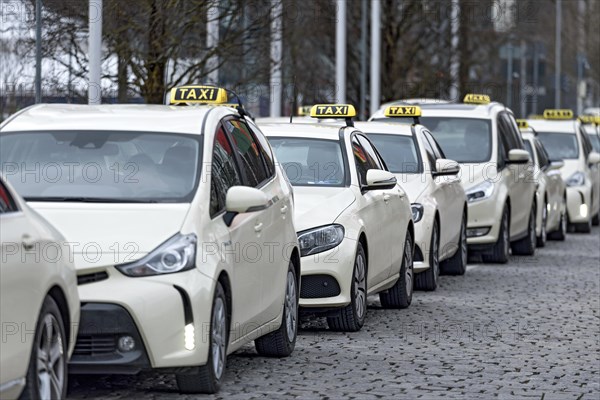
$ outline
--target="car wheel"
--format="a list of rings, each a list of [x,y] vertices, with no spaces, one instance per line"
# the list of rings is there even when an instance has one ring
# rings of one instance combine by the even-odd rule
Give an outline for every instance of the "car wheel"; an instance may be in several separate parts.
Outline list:
[[[489,263],[499,263],[503,264],[508,262],[510,243],[509,212],[507,207],[505,204],[501,221],[498,239],[489,252],[482,255],[483,261]]]
[[[413,240],[411,234],[407,232],[404,249],[403,259],[400,271],[400,275],[398,280],[393,287],[386,292],[383,292],[379,294],[381,305],[385,308],[395,309],[402,308],[407,308],[411,304],[414,286],[413,271]]]
[[[575,230],[576,232],[581,233],[590,233],[592,229],[592,221],[590,217],[586,222],[574,224]]]
[[[458,248],[454,255],[440,264],[441,271],[443,274],[454,275],[465,275],[468,257],[467,238],[466,234],[467,224],[467,218],[466,214],[463,214],[459,239]]]
[[[224,290],[220,283],[217,283],[212,306],[209,342],[210,343],[207,363],[199,368],[198,372],[191,374],[180,374],[176,375],[176,379],[179,390],[183,393],[199,393],[212,394],[218,391],[225,371],[227,346],[229,338],[228,329],[228,321],[227,302]]]
[[[566,238],[568,226],[567,228],[567,218],[564,212],[561,214],[559,226],[557,230],[548,234],[548,238],[552,240],[564,241]]]
[[[536,235],[536,223],[535,225],[536,217],[536,210],[534,206],[530,212],[529,220],[527,230],[527,236],[511,244],[512,251],[514,255],[533,255],[535,252],[537,238]]]
[[[600,225],[600,211],[599,213],[595,213],[597,214],[592,218],[592,224],[593,226],[597,226]]]
[[[326,318],[330,329],[335,331],[352,332],[359,331],[364,324],[367,308],[367,261],[362,244],[358,242],[354,265],[351,287],[351,303],[337,312],[337,314]]]
[[[437,287],[437,281],[439,274],[440,265],[439,260],[439,229],[437,221],[434,220],[432,231],[430,247],[429,262],[430,268],[425,271],[415,275],[415,289],[417,290],[434,291]]]
[[[293,262],[290,261],[287,274],[285,295],[283,309],[282,322],[278,330],[269,333],[255,340],[255,348],[260,355],[272,357],[287,357],[294,351],[298,328],[298,305],[299,303],[297,279]]]
[[[544,203],[542,213],[542,218],[541,225],[540,236],[537,237],[537,241],[536,243],[537,247],[541,247],[539,248],[545,247],[547,239],[547,203]]]
[[[61,399],[66,397],[67,387],[67,346],[64,322],[57,304],[51,297],[45,297],[36,327],[33,346],[26,377],[26,385],[21,395],[21,399]]]

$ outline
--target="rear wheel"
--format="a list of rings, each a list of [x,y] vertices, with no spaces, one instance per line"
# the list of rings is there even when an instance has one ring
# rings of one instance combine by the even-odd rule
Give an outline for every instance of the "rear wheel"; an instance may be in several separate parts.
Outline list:
[[[581,233],[590,233],[592,229],[592,221],[590,217],[587,222],[574,224],[575,230],[576,232]]]
[[[395,309],[402,308],[407,308],[410,304],[412,300],[413,288],[413,240],[411,234],[407,232],[404,249],[403,259],[400,272],[400,277],[393,287],[386,292],[383,292],[379,294],[381,305],[385,308]]]
[[[542,213],[542,218],[541,225],[540,236],[537,237],[537,247],[545,247],[547,239],[547,205],[548,204],[544,203]]]
[[[206,365],[199,367],[199,371],[194,374],[180,374],[176,375],[176,379],[179,390],[183,393],[202,393],[209,394],[216,393],[219,389],[225,369],[226,363],[226,355],[228,339],[228,326],[227,303],[225,293],[220,283],[217,283],[214,296],[211,315],[209,356]]]
[[[457,252],[450,258],[441,263],[441,272],[450,275],[465,275],[468,257],[467,240],[466,232],[467,226],[467,217],[464,213],[463,216]]]
[[[482,255],[483,261],[489,263],[505,263],[508,261],[510,244],[509,217],[509,212],[506,204],[503,211],[498,239],[489,252]]]
[[[592,224],[593,226],[597,226],[600,225],[600,211],[599,213],[595,213],[597,214],[592,218]]]
[[[327,317],[328,326],[331,330],[349,332],[359,331],[364,324],[367,308],[367,265],[365,253],[362,245],[359,241],[357,248],[355,259],[351,288],[351,303],[337,312],[334,316]]]
[[[567,231],[567,218],[564,212],[561,214],[559,226],[557,230],[548,234],[548,238],[552,240],[564,241],[566,239]]]
[[[536,243],[536,210],[534,206],[530,212],[529,220],[527,230],[527,236],[515,242],[511,246],[514,255],[532,255],[535,253]]]
[[[415,275],[415,289],[419,290],[434,291],[437,287],[437,282],[439,274],[440,263],[439,262],[439,231],[438,222],[434,220],[432,231],[430,247],[429,262],[430,267],[425,271]]]

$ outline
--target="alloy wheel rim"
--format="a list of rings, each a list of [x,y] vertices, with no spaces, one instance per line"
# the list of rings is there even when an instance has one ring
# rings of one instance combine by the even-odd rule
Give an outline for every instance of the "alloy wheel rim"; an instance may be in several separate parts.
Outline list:
[[[437,229],[437,225],[434,225],[434,228],[432,240],[432,248],[433,254],[432,253],[433,260],[433,264],[435,265],[432,265],[434,273],[434,276],[436,280],[439,275],[439,245]]]
[[[547,207],[548,206],[544,207],[542,219],[541,233],[542,241],[545,242],[546,242],[547,230],[546,232],[547,218]]]
[[[63,340],[58,321],[51,313],[44,316],[42,329],[37,346],[37,372],[38,380],[39,398],[44,400],[49,399],[62,398],[65,381],[65,365]]]
[[[530,229],[531,231],[530,236],[530,240],[532,247],[535,247],[536,241],[536,232],[535,213],[533,209],[530,216]]]
[[[285,314],[286,318],[286,326],[288,338],[292,342],[295,338],[297,330],[296,328],[297,324],[297,302],[296,287],[294,275],[292,271],[288,271],[287,280],[287,284],[285,304],[286,312]]]
[[[366,275],[364,258],[362,254],[358,254],[356,258],[355,265],[355,274],[354,279],[356,312],[358,319],[362,319],[365,313],[366,305]]]
[[[510,243],[508,228],[508,215],[509,214],[505,213],[503,219],[503,238],[505,245],[505,254],[508,258],[509,253],[509,249]]]
[[[466,226],[466,220],[463,219],[463,221],[461,231],[461,248],[463,265],[466,265],[467,261],[467,247]]]
[[[215,301],[213,313],[212,330],[212,355],[213,369],[216,376],[219,380],[223,373],[226,354],[226,344],[227,338],[226,331],[226,314],[224,301],[219,296]]]
[[[410,239],[407,238],[404,251],[405,263],[405,272],[406,292],[409,296],[412,294],[413,284],[413,274],[412,251],[412,244]]]

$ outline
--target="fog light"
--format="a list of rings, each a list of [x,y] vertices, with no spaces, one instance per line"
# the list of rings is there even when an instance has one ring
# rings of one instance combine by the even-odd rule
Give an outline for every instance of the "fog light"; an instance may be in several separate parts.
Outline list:
[[[586,204],[581,204],[580,207],[579,212],[582,217],[585,218],[588,216],[588,208]]]
[[[185,349],[189,350],[193,350],[195,347],[195,329],[193,324],[189,324],[185,326],[184,333],[184,337]]]
[[[488,234],[491,228],[489,227],[482,227],[478,228],[468,228],[467,231],[467,237],[479,237]]]
[[[127,352],[131,351],[135,349],[135,341],[133,337],[129,336],[123,336],[119,338],[118,343],[118,349],[122,352]]]

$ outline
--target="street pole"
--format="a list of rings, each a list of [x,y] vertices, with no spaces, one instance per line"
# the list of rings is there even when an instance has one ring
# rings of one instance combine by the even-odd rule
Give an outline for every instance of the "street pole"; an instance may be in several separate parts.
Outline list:
[[[359,119],[363,120],[366,116],[366,97],[367,63],[367,4],[368,6],[367,0],[361,0],[361,33],[360,50],[361,58],[360,81],[360,96]]]
[[[512,42],[513,38],[510,35],[507,47],[507,94],[506,105],[508,108],[512,108],[512,97],[513,75],[513,46]]]
[[[370,113],[373,114],[380,108],[380,89],[381,79],[380,74],[381,52],[381,31],[380,27],[381,23],[381,8],[380,0],[371,0],[371,61],[370,92]]]
[[[562,19],[562,0],[556,0],[556,21],[555,44],[555,108],[559,109],[561,106],[561,66],[562,54],[561,41]]]
[[[336,103],[346,103],[346,0],[339,0],[337,1],[336,24],[336,92]]]
[[[460,7],[459,0],[452,0],[451,3],[451,46],[451,55],[450,72],[451,84],[449,94],[449,101],[458,101],[459,95],[459,81],[460,59],[458,52],[459,36],[460,23],[459,19],[460,11]]]
[[[270,113],[271,117],[281,117],[282,101],[282,44],[282,1],[280,0],[272,5],[271,14],[271,75],[270,84],[271,96]]]
[[[210,84],[218,85],[219,81],[219,59],[216,51],[219,41],[219,15],[218,0],[211,0],[207,10],[207,36],[206,40],[208,51],[213,53],[206,62],[208,71],[207,78]]]
[[[526,69],[527,57],[526,59],[527,46],[525,40],[521,40],[520,57],[520,112],[521,118],[526,118],[527,111],[527,107],[526,78]]]
[[[586,88],[586,85],[584,79],[584,70],[586,62],[585,51],[585,24],[586,2],[583,0],[579,0],[578,5],[578,37],[577,52],[578,50],[577,59],[577,85],[576,89],[577,109],[577,115],[581,115],[583,111],[583,105]]]
[[[533,51],[534,51],[533,58],[533,85],[534,91],[533,89],[532,104],[532,114],[538,114],[538,101],[539,79],[539,42],[535,41]]]
[[[89,51],[89,72],[88,95],[88,104],[93,105],[101,104],[102,97],[101,86],[101,60],[102,38],[102,16],[103,4],[102,0],[89,0]]]
[[[41,103],[42,99],[41,88],[41,63],[42,59],[41,54],[41,39],[42,23],[41,18],[42,0],[36,0],[36,7],[35,11],[36,19],[36,53],[35,86],[35,104]]]

